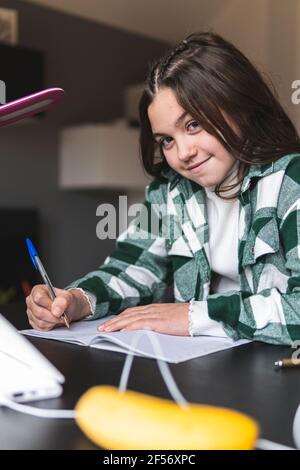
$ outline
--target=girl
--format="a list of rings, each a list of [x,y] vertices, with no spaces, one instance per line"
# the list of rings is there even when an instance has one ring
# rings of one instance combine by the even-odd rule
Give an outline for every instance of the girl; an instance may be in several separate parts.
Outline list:
[[[116,250],[99,269],[74,282],[68,290],[57,290],[58,297],[52,302],[45,286],[35,286],[27,300],[29,322],[34,328],[46,330],[63,324],[62,314],[66,310],[72,322],[82,318],[97,319],[108,314],[120,314],[98,328],[103,331],[147,329],[162,333],[178,335],[213,335],[246,338],[278,344],[291,344],[300,337],[300,252],[298,248],[300,201],[300,139],[291,121],[256,69],[240,51],[215,33],[192,34],[155,64],[151,71],[140,104],[140,141],[143,164],[147,172],[156,178],[146,189],[144,208],[146,217],[140,217],[118,238]],[[172,285],[174,298],[172,303],[161,303],[166,287]]]

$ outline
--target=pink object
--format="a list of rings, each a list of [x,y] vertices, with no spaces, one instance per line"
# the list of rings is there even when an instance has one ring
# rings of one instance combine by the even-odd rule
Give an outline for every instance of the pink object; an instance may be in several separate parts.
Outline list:
[[[64,90],[60,88],[50,88],[45,90],[29,95],[0,106],[0,127],[13,123],[22,119],[43,111],[62,100],[64,96]]]

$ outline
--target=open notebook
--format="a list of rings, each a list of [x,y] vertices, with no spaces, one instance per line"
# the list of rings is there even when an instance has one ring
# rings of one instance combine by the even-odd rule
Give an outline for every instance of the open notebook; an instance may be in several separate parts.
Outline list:
[[[126,353],[130,350],[136,355],[152,358],[158,358],[171,363],[177,363],[223,350],[248,343],[248,340],[240,340],[235,342],[230,339],[217,337],[205,336],[189,337],[168,335],[157,333],[153,333],[159,342],[162,353],[159,357],[154,352],[149,337],[142,336],[136,347],[131,346],[137,331],[123,332],[99,332],[95,329],[99,324],[113,317],[106,317],[105,319],[96,321],[82,321],[70,324],[70,329],[63,327],[47,332],[42,332],[31,329],[22,331],[22,333],[27,335],[76,344],[89,347]]]

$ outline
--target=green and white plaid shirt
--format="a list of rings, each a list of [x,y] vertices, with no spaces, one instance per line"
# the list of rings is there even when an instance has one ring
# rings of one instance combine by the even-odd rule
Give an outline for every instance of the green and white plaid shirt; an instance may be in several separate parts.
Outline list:
[[[220,322],[228,335],[234,339],[245,338],[277,344],[291,344],[300,338],[300,154],[290,154],[271,164],[251,166],[243,181],[239,196],[239,231],[238,250],[240,290],[211,294],[210,290],[212,275],[209,247],[209,231],[204,189],[199,185],[182,177],[172,170],[166,171],[146,188],[146,197],[141,214],[118,239],[116,249],[97,270],[74,282],[70,287],[79,287],[95,294],[97,302],[93,320],[109,314],[116,314],[128,307],[161,301],[167,286],[173,286],[175,302],[189,302],[193,297],[199,305],[199,316],[204,309],[210,319]]]

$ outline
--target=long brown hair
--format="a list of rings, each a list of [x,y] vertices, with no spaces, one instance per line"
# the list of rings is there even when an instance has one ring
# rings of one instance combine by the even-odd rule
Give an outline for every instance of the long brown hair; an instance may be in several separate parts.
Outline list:
[[[232,186],[225,186],[221,188],[227,177],[215,188],[217,194],[240,185],[250,165],[254,165],[270,163],[289,153],[300,152],[300,140],[297,131],[276,97],[252,63],[233,45],[218,35],[211,32],[203,32],[189,36],[166,54],[152,67],[147,80],[145,89],[140,101],[140,146],[143,165],[147,173],[153,176],[158,176],[164,168],[168,168],[162,149],[154,140],[148,114],[148,108],[160,88],[167,87],[173,90],[179,103],[204,129],[215,137],[235,159],[240,161],[238,182]],[[232,122],[239,131],[235,132],[226,117]]]

